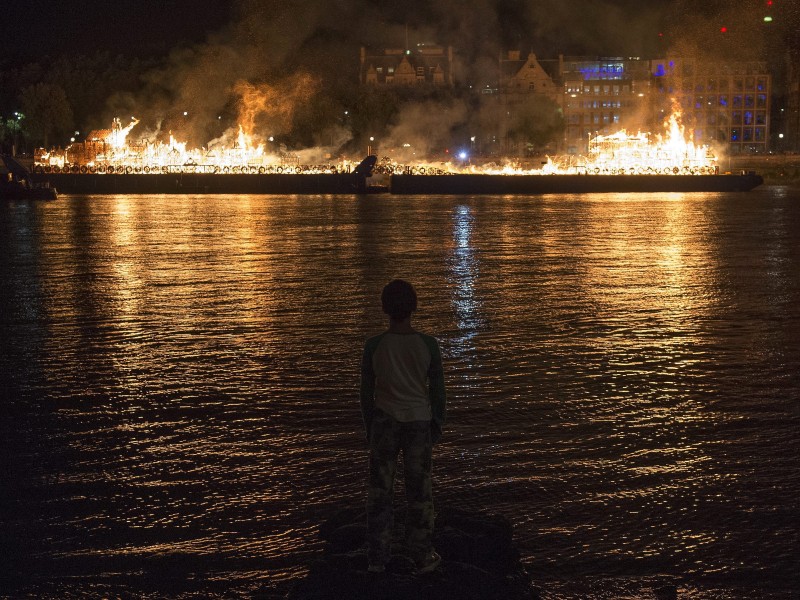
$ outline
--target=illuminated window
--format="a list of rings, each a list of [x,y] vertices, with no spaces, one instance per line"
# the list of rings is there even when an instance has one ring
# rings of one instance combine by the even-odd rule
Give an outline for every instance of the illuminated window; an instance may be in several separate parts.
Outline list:
[[[722,106],[728,106],[728,96],[725,94],[721,94],[719,97],[719,105]]]
[[[756,89],[759,91],[766,91],[766,78],[761,77],[757,79]]]
[[[732,101],[732,105],[734,108],[741,107],[742,105],[742,96],[740,95],[734,95]]]
[[[745,111],[743,115],[744,124],[747,125],[752,125],[754,120],[754,116],[752,111]]]
[[[764,94],[758,94],[756,98],[756,106],[759,108],[766,108],[767,101],[766,99],[766,95]]]

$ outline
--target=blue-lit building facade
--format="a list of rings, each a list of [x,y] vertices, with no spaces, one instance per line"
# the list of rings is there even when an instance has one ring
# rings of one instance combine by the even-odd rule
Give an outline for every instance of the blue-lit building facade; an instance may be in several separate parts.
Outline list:
[[[756,61],[748,62],[713,63],[691,59],[670,58],[651,62],[654,88],[661,105],[658,111],[665,115],[670,109],[670,99],[675,98],[679,105],[687,132],[692,134],[695,143],[719,148],[732,155],[764,153],[770,149],[770,102],[772,81],[765,62]]]
[[[633,58],[596,58],[559,56],[558,77],[563,86],[562,103],[565,125],[563,150],[569,153],[586,153],[591,139],[598,134],[608,134],[616,132],[623,128],[633,133],[651,130],[653,117],[652,96],[653,80],[650,61]]]
[[[592,137],[598,134],[609,134],[624,128],[630,132],[643,131],[658,132],[672,111],[674,101],[681,112],[683,125],[695,144],[706,145],[732,155],[766,153],[770,148],[770,101],[772,80],[764,61],[716,63],[691,59],[671,58],[664,59],[559,57],[559,78],[563,85],[562,107],[565,121],[564,150],[571,153],[585,152]]]

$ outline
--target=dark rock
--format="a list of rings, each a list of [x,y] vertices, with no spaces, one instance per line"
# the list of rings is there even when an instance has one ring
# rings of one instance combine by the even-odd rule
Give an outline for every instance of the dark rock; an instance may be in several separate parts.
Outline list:
[[[330,537],[334,531],[346,525],[353,524],[366,524],[366,513],[364,507],[354,507],[341,510],[320,525],[319,536],[325,541],[330,541]]]
[[[331,547],[331,551],[336,552],[348,552],[359,548],[363,546],[366,535],[366,517],[363,523],[352,523],[341,526],[329,532],[325,538]]]
[[[322,556],[309,567],[308,575],[294,586],[287,596],[288,600],[433,600],[530,600],[538,597],[528,574],[519,561],[519,552],[513,543],[511,524],[502,517],[484,513],[445,508],[438,511],[433,544],[444,560],[435,572],[419,576],[413,574],[414,564],[405,554],[401,543],[403,514],[398,514],[396,520],[400,525],[394,529],[393,557],[384,574],[367,573],[367,555],[365,543],[366,519],[363,509],[348,509],[342,511],[320,526],[320,535],[328,544]]]

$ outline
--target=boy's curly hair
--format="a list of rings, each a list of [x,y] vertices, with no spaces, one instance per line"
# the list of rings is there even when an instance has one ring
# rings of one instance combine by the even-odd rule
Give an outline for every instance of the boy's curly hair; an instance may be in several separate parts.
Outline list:
[[[417,308],[417,295],[413,286],[406,281],[399,279],[395,279],[388,283],[383,289],[381,297],[383,312],[390,316],[392,320],[401,321],[410,316]]]

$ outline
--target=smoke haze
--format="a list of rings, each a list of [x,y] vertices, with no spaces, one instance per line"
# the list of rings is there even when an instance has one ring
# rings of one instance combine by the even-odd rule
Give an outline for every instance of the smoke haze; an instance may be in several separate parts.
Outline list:
[[[172,131],[198,146],[225,133],[219,127],[232,127],[243,121],[248,134],[258,136],[289,131],[292,116],[286,101],[313,101],[312,96],[323,95],[330,111],[339,110],[358,85],[359,47],[383,48],[430,43],[455,48],[455,76],[460,85],[497,85],[497,59],[507,50],[533,51],[542,59],[556,59],[559,54],[656,58],[672,52],[737,59],[758,58],[764,47],[762,31],[745,25],[752,19],[752,2],[711,0],[699,7],[685,0],[645,3],[638,0],[482,0],[467,2],[456,0],[392,2],[372,0],[309,0],[302,3],[271,0],[240,0],[233,11],[233,18],[203,44],[173,52],[166,67],[149,75],[141,98],[114,98],[109,110],[118,111],[122,106],[142,117],[144,127]],[[405,109],[402,120],[393,124],[393,137],[415,138],[432,135],[426,111],[441,114],[451,125],[464,121],[466,109],[445,105]],[[719,37],[719,22],[728,23],[738,36]]]

